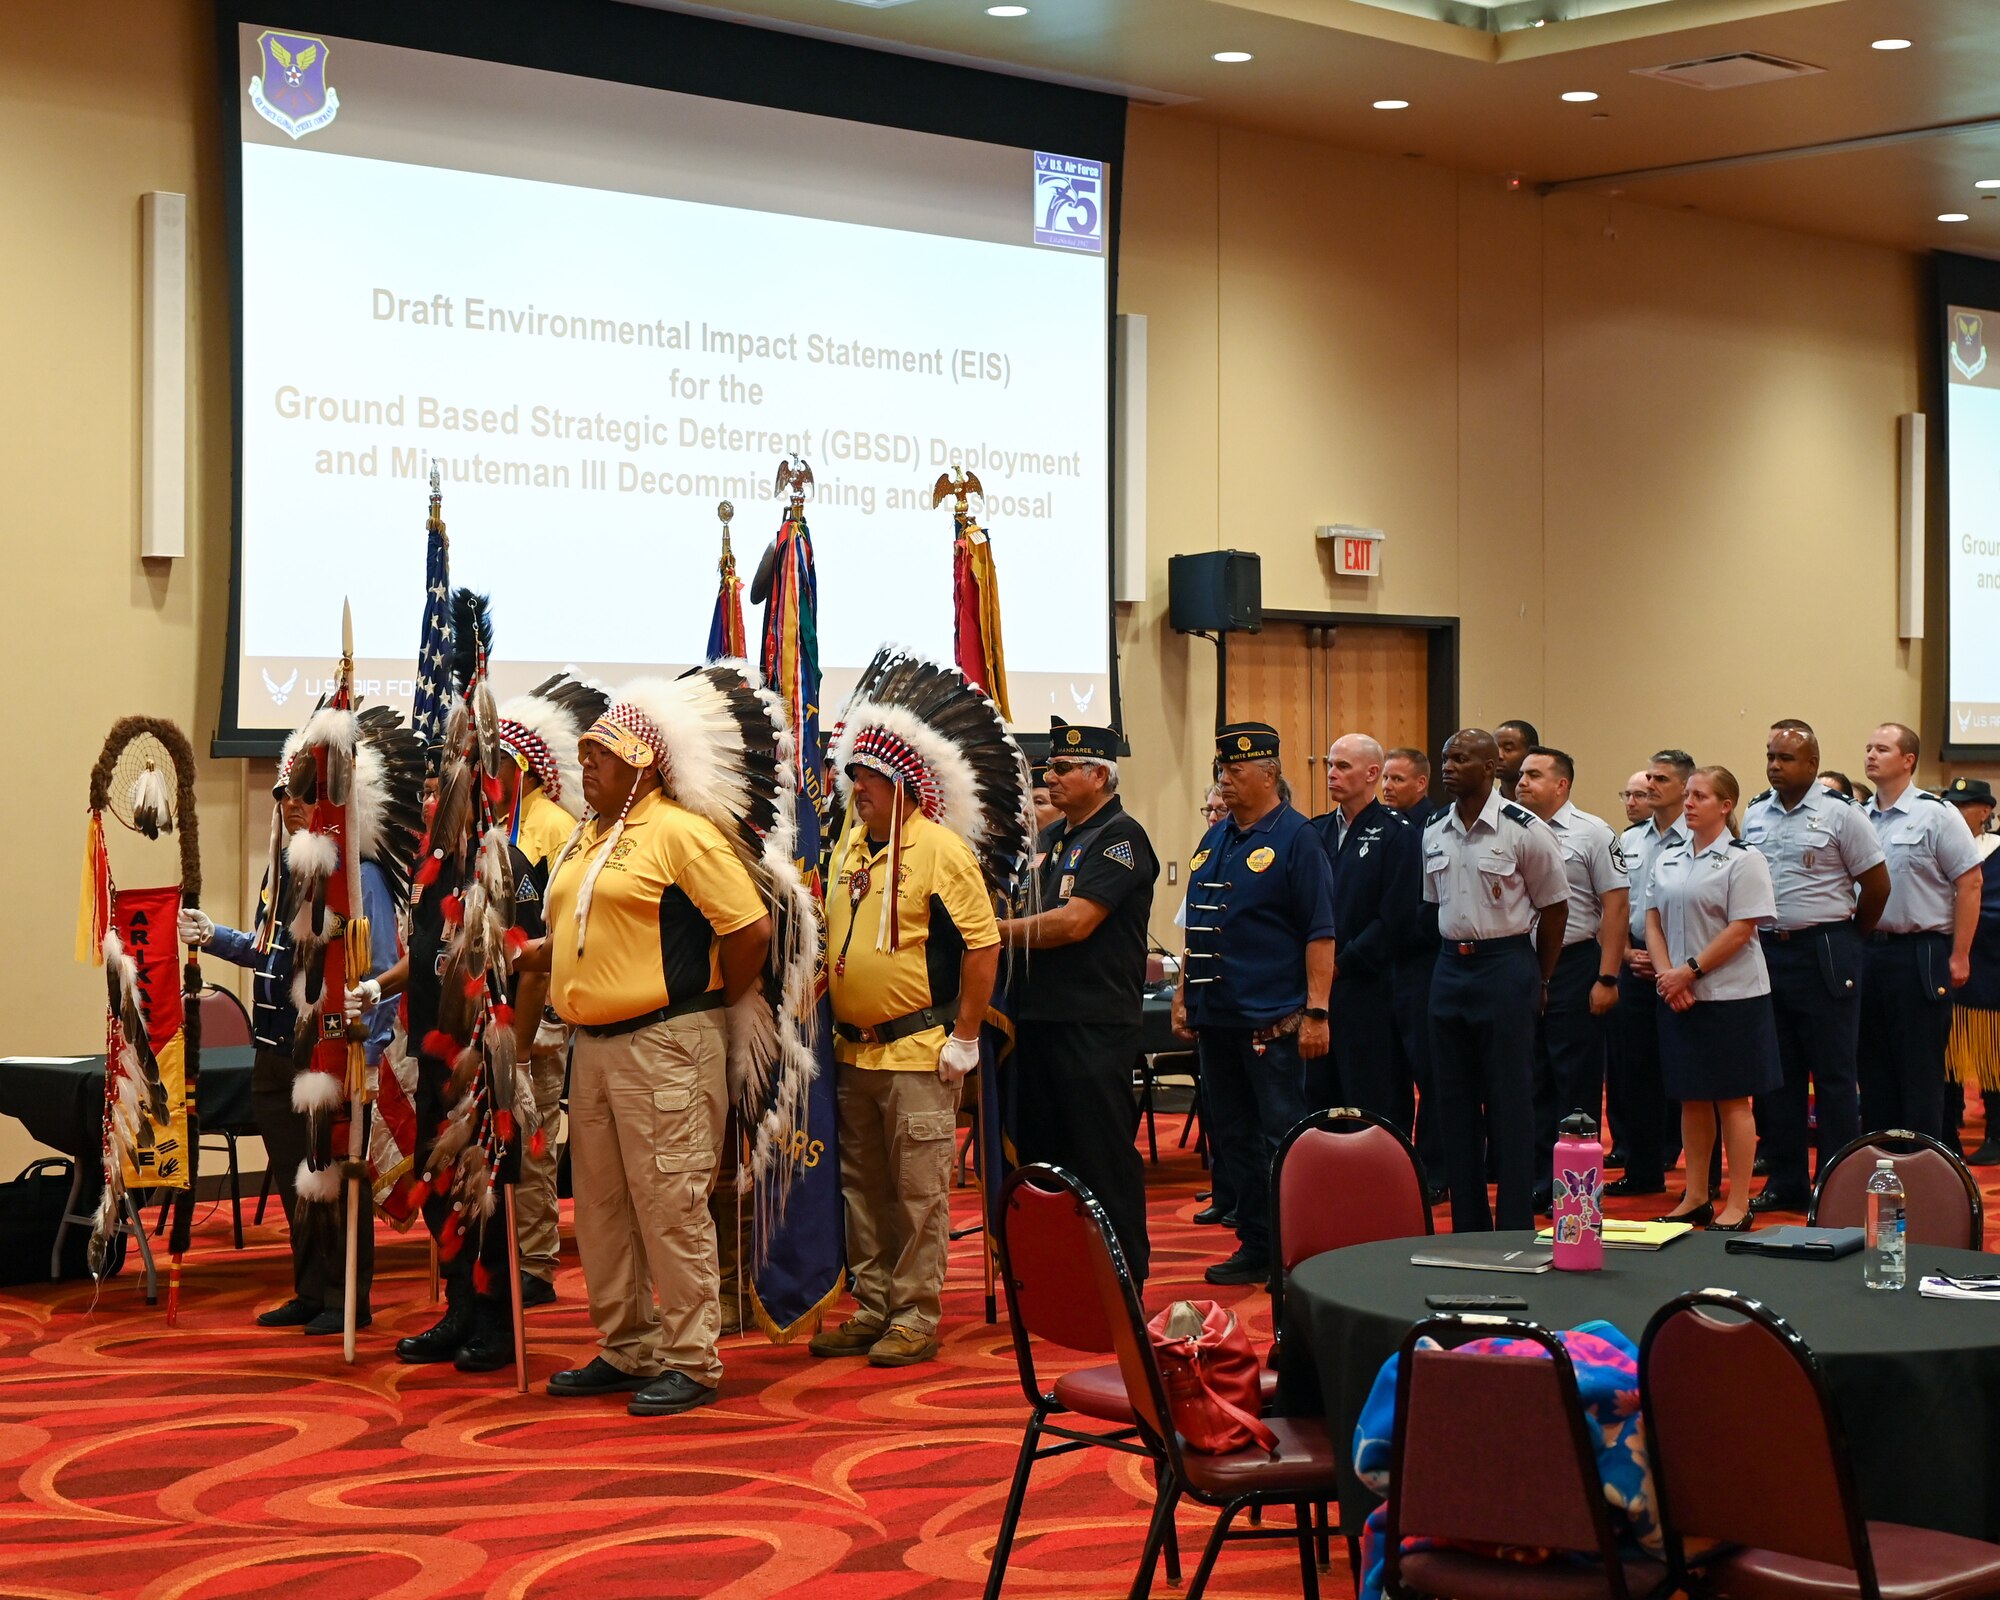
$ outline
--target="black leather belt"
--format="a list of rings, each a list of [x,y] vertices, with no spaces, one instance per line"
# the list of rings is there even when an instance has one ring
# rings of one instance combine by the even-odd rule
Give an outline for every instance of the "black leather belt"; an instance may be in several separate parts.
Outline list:
[[[725,1003],[722,990],[711,990],[686,1000],[675,1002],[641,1015],[604,1025],[579,1024],[580,1030],[593,1037],[613,1037],[626,1035],[657,1023],[665,1022],[686,1015],[720,1008]]]
[[[1444,940],[1442,946],[1443,952],[1465,957],[1507,949],[1531,946],[1529,935],[1519,934],[1478,940]]]
[[[1951,936],[1949,932],[1938,930],[1886,931],[1876,930],[1871,932],[1867,937],[1870,943],[1881,944],[1911,940],[1940,939],[1948,940]]]
[[[1761,938],[1783,943],[1806,939],[1819,934],[1852,929],[1853,925],[1850,919],[1789,929],[1763,928],[1759,930]]]
[[[948,1001],[873,1026],[863,1027],[835,1021],[834,1030],[837,1037],[849,1043],[885,1044],[935,1028],[948,1025],[955,1020],[957,1009],[956,996]]]

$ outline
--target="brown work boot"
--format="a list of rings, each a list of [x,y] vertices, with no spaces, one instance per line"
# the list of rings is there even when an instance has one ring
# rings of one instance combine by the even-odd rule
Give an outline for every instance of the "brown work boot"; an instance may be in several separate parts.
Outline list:
[[[868,1358],[871,1365],[882,1367],[902,1367],[933,1360],[938,1354],[939,1344],[936,1335],[901,1325],[891,1326],[868,1350]]]
[[[868,1353],[883,1336],[881,1324],[857,1315],[848,1319],[837,1328],[823,1329],[809,1341],[808,1350],[814,1357],[833,1357],[856,1356]]]

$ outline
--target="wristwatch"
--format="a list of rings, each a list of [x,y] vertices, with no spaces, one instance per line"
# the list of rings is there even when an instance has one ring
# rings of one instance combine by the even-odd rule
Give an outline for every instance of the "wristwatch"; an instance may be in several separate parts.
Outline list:
[[[1618,978],[1614,975],[1600,973],[1595,977],[1594,982],[1596,986],[1614,989],[1618,986]]]
[[[1308,1006],[1304,1010],[1303,1014],[1307,1018],[1314,1021],[1321,1022],[1328,1020],[1329,1013],[1328,1008]]]
[[[1697,979],[1704,977],[1705,973],[1697,957],[1691,955],[1685,964]]]

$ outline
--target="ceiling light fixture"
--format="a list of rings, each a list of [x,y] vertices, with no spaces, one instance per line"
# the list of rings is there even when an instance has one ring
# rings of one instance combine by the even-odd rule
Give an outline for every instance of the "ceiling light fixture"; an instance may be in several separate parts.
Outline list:
[[[1986,179],[1976,181],[1974,187],[1981,190],[2000,190],[2000,179]]]
[[[1015,18],[1028,14],[1029,8],[1023,5],[993,5],[986,9],[986,15],[998,18]]]
[[[1885,38],[1872,41],[1871,48],[1880,51],[1895,51],[1911,48],[1912,41],[1901,38]]]
[[[1961,223],[1969,220],[1969,214],[1957,212],[1946,212],[1938,215],[1937,220],[1942,223]]]
[[[1595,91],[1564,91],[1560,97],[1564,102],[1573,103],[1587,103],[1596,101],[1599,97]]]
[[[1405,109],[1411,104],[1407,100],[1397,99],[1379,99],[1372,103],[1374,109],[1389,111]]]
[[[1254,59],[1252,53],[1244,51],[1221,51],[1213,54],[1212,59],[1218,63],[1231,64],[1236,64],[1248,62]]]

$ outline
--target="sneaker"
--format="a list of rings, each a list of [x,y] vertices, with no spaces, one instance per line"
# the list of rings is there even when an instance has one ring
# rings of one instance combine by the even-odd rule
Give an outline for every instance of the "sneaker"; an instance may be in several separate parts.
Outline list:
[[[302,1330],[305,1335],[319,1337],[343,1335],[345,1330],[344,1308],[327,1306],[305,1323]],[[358,1310],[356,1318],[357,1331],[368,1328],[372,1321],[372,1313],[365,1307]]]
[[[1206,1269],[1204,1280],[1213,1285],[1247,1285],[1268,1283],[1271,1269],[1267,1251],[1254,1253],[1246,1249],[1239,1249],[1229,1258]]]
[[[880,1367],[904,1367],[936,1359],[940,1345],[935,1335],[902,1325],[893,1325],[867,1350],[869,1364]]]
[[[714,1403],[718,1397],[718,1388],[702,1385],[679,1371],[668,1371],[655,1379],[632,1397],[627,1406],[628,1415],[644,1417],[673,1415]]]
[[[294,1297],[281,1305],[264,1312],[255,1318],[257,1325],[265,1327],[303,1327],[319,1315],[322,1308],[318,1303],[309,1302],[298,1297]]]
[[[809,1341],[808,1348],[810,1354],[816,1357],[860,1356],[867,1353],[885,1335],[882,1325],[858,1315],[848,1319],[836,1328],[822,1330]]]
[[[558,1297],[552,1281],[524,1271],[521,1275],[521,1302],[524,1311],[555,1303]]]

